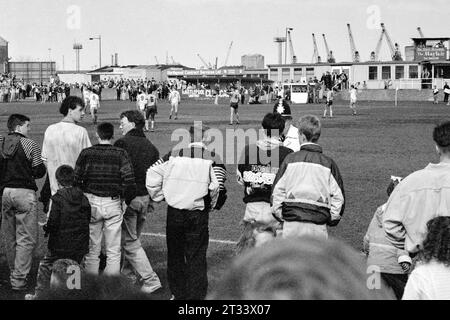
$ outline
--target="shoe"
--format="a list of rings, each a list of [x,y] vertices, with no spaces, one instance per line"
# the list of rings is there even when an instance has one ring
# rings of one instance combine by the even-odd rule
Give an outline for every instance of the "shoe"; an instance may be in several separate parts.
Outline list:
[[[153,128],[149,131],[151,132],[154,132],[155,130]]]
[[[170,115],[169,118],[170,119],[173,117]]]
[[[233,125],[233,123],[229,123],[229,125]]]
[[[179,119],[178,118],[177,115],[174,119],[175,120]]]
[[[174,295],[170,295],[172,296],[168,299],[171,300],[176,300]]]
[[[239,125],[240,124],[239,121],[235,124]]]
[[[149,294],[153,293],[162,288],[162,285],[159,283],[151,285],[150,284],[146,284],[144,283],[141,288],[141,292],[148,294]]]

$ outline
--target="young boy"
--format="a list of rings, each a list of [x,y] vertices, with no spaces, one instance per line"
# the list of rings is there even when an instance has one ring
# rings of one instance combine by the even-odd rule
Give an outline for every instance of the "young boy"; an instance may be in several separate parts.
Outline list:
[[[327,114],[327,110],[329,109],[330,118],[333,118],[333,110],[332,112],[333,99],[335,87],[331,88],[333,89],[327,91],[327,96],[326,103],[324,107],[324,111],[323,116],[322,118],[326,118]]]
[[[350,108],[352,109],[352,113],[354,117],[357,113],[356,112],[357,92],[357,91],[354,85],[351,85],[350,94]]]
[[[434,88],[433,93],[434,104],[438,104],[438,100],[439,90],[435,84]]]
[[[149,131],[149,118],[151,122],[151,127],[150,131],[154,133],[154,128],[155,116],[157,113],[157,103],[156,105],[157,100],[156,95],[152,94],[154,93],[149,93],[147,96],[147,104],[145,118],[145,130],[143,131]]]
[[[383,227],[383,217],[386,206],[385,204],[377,208],[377,209],[365,235],[363,245],[363,251],[368,255],[367,266],[377,266],[380,272],[381,278],[385,281],[388,286],[392,288],[398,300],[402,297],[404,288],[408,278],[408,272],[412,263],[407,251],[398,249],[391,245],[385,236],[385,231]],[[391,181],[387,189],[388,197],[397,185],[402,179],[398,177],[391,177]]]
[[[54,262],[60,259],[71,259],[80,264],[89,248],[89,223],[91,215],[91,207],[88,200],[79,188],[73,187],[74,179],[74,172],[73,168],[67,165],[61,165],[56,172],[56,178],[58,183],[59,189],[56,194],[52,197],[52,204],[48,221],[44,226],[45,236],[49,235],[48,246],[48,251],[46,255],[40,263],[38,273],[36,286],[34,295],[26,295],[25,299],[30,300],[37,299],[43,292],[49,288],[51,275]]]
[[[96,91],[92,91],[90,94],[89,99],[90,112],[93,123],[95,126],[97,123],[97,114],[98,110],[100,107],[100,99]]]

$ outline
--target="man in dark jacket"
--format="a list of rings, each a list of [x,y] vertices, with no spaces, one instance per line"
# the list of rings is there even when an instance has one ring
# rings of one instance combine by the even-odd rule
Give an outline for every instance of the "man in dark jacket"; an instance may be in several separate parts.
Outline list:
[[[79,188],[73,187],[74,177],[74,172],[73,168],[67,165],[61,165],[56,172],[56,178],[58,182],[59,188],[57,192],[52,198],[52,205],[47,224],[44,227],[45,235],[49,235],[48,246],[48,252],[40,263],[38,273],[36,286],[34,295],[26,295],[25,300],[33,300],[39,298],[49,287],[53,264],[60,259],[70,259],[75,261],[80,264],[84,256],[89,250],[89,225],[91,214],[91,207],[88,200]]]
[[[20,114],[13,114],[8,118],[7,125],[9,133],[6,137],[0,137],[0,192],[2,189],[2,234],[4,235],[7,261],[10,268],[10,282],[12,291],[21,292],[27,289],[27,277],[31,267],[32,257],[38,238],[37,188],[35,180],[44,177],[46,169],[41,158],[41,150],[35,142],[27,137],[30,129],[30,118]]]
[[[147,293],[151,293],[161,288],[161,283],[159,277],[153,270],[139,239],[149,209],[153,210],[150,198],[145,185],[147,169],[155,162],[159,159],[159,151],[146,137],[143,131],[145,120],[142,114],[137,110],[124,111],[120,116],[121,129],[124,137],[116,141],[114,145],[126,150],[130,158],[134,172],[137,190],[136,196],[127,207],[124,214],[122,226],[122,247],[125,260],[123,264],[121,273],[133,279],[134,269],[143,281],[142,290]]]

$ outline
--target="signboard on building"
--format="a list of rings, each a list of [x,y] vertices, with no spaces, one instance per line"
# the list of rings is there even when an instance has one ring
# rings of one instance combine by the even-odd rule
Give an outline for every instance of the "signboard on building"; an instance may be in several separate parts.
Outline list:
[[[180,71],[172,70],[167,71],[167,75],[170,76],[208,76],[227,75],[236,75],[244,73],[242,69],[220,69],[216,70],[212,69],[213,70],[184,70]]]
[[[446,60],[447,58],[447,53],[446,48],[442,47],[443,48],[436,48],[426,47],[424,48],[416,47],[415,61],[427,61]]]

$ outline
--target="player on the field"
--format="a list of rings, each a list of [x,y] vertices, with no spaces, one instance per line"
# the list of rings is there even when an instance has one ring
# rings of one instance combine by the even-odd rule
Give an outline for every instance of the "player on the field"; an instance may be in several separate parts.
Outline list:
[[[144,117],[145,117],[145,112],[147,104],[147,96],[143,90],[139,89],[139,94],[137,95],[136,102],[137,109],[141,112]]]
[[[177,115],[178,111],[178,106],[180,102],[181,99],[178,90],[174,89],[173,88],[170,92],[168,99],[169,99],[171,105],[171,109],[169,117],[170,120],[172,117],[173,112],[175,112],[175,118],[173,119],[177,120],[178,119]]]
[[[350,107],[352,110],[353,115],[354,115],[358,114],[356,112],[357,92],[357,91],[354,85],[351,85],[350,94]],[[330,114],[331,116],[331,112],[330,110]]]
[[[327,96],[326,103],[324,107],[323,119],[324,118],[326,118],[327,114],[327,110],[329,109],[330,118],[333,118],[333,110],[332,112],[333,99],[335,87],[331,88],[333,89],[327,91]]]
[[[97,114],[98,110],[100,107],[100,102],[98,94],[94,91],[92,91],[89,97],[90,113],[94,124],[97,124]]]
[[[90,107],[90,99],[91,91],[86,87],[85,86],[82,94],[85,106],[85,110],[88,110]]]
[[[157,106],[156,101],[157,103],[157,98],[155,94],[151,93],[147,95],[147,103],[145,119],[145,131],[149,131],[149,117],[151,121],[151,127],[150,131],[154,133],[154,126],[155,116],[157,113]]]

